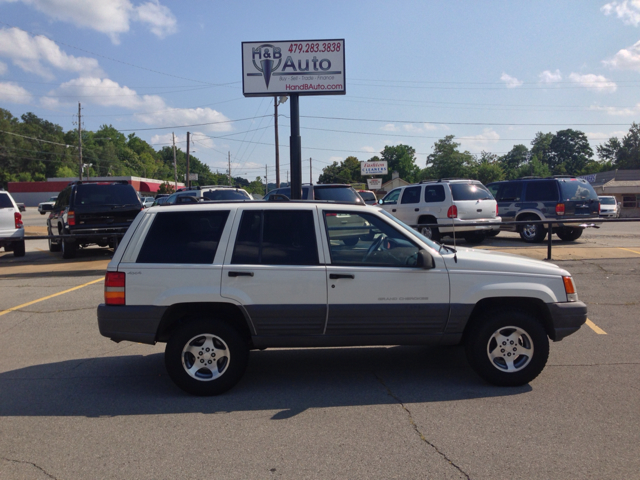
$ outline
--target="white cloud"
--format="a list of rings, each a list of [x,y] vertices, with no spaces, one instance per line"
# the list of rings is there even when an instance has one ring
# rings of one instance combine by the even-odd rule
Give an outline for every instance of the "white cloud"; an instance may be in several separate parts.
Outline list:
[[[0,56],[11,59],[13,63],[25,71],[34,73],[48,79],[55,78],[48,67],[53,67],[60,70],[99,76],[103,74],[96,59],[85,57],[76,57],[64,53],[55,42],[43,36],[31,36],[26,32],[15,27],[6,29],[0,29]]]
[[[635,107],[624,107],[626,108],[610,107],[593,105],[588,109],[595,111],[600,111],[612,116],[629,116],[638,115],[640,112],[640,103],[635,105]]]
[[[26,90],[22,87],[12,82],[0,82],[0,101],[1,101],[19,104],[26,104],[31,102],[32,98],[31,94]]]
[[[374,153],[378,151],[374,148],[370,146],[364,146],[360,149],[363,151],[369,153]]]
[[[0,62],[0,75],[4,75],[7,71],[8,67],[4,62]]]
[[[149,125],[165,126],[178,125],[211,124],[202,126],[203,129],[214,132],[224,132],[232,130],[232,124],[228,122],[228,118],[218,111],[208,108],[197,108],[193,109],[168,107],[163,98],[157,95],[139,95],[136,91],[111,80],[92,77],[81,77],[64,83],[56,89],[49,92],[49,97],[44,97],[41,101],[42,105],[51,108],[65,102],[55,97],[68,98],[83,98],[83,103],[99,105],[105,107],[114,107],[125,108],[137,112],[134,116],[135,119]]]
[[[478,152],[482,150],[487,150],[488,147],[497,143],[501,136],[491,128],[484,129],[482,134],[474,136],[462,138],[456,138],[460,143],[463,149],[474,152]]]
[[[520,86],[524,83],[523,82],[514,77],[511,76],[503,72],[500,78],[501,81],[505,82],[507,88],[515,88]]]
[[[640,40],[630,47],[619,51],[610,59],[602,61],[604,64],[612,68],[624,70],[640,70]]]
[[[421,127],[420,126],[416,126],[412,124],[405,124],[401,127],[407,132],[414,133],[420,133],[423,131]]]
[[[423,127],[426,131],[430,131],[437,130],[438,128],[438,126],[433,124],[428,123],[424,123],[423,126]]]
[[[640,23],[640,0],[625,0],[621,2],[616,1],[608,3],[601,7],[601,11],[607,16],[615,13],[618,19],[622,20],[625,25],[632,25],[637,27]]]
[[[71,23],[78,27],[92,29],[110,36],[113,43],[119,43],[119,34],[128,32],[130,28],[130,23],[136,21],[146,24],[154,34],[162,38],[176,31],[176,18],[168,8],[155,1],[148,2],[136,7],[128,0],[20,0],[25,4],[32,7],[53,19]]]
[[[385,126],[381,127],[381,130],[389,132],[394,132],[398,130],[396,126],[393,124],[386,124]]]
[[[539,74],[539,82],[548,84],[562,81],[562,76],[559,70],[557,69],[553,72],[546,70]]]
[[[615,137],[620,138],[620,139],[629,133],[628,131],[614,131],[609,133],[601,132],[585,132],[585,134],[589,140],[594,142],[603,143],[610,139],[610,138]]]
[[[572,73],[568,76],[570,81],[576,83],[585,88],[599,92],[611,93],[616,91],[617,86],[614,82],[607,79],[604,76],[592,74],[586,74],[584,75],[576,73]]]

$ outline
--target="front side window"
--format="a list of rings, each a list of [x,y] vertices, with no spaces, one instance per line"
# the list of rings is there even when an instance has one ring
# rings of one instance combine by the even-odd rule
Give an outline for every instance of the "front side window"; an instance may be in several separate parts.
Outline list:
[[[509,182],[500,186],[496,200],[499,202],[509,202],[520,201],[521,195],[522,182]]]
[[[316,234],[313,217],[313,212],[308,210],[248,210],[243,213],[235,244],[231,264],[294,265],[319,265],[319,260],[316,239]]]
[[[379,203],[384,204],[397,204],[398,199],[402,190],[401,189],[397,189],[392,191],[383,198]]]
[[[358,212],[339,212],[325,211],[324,216],[327,233],[332,264],[340,266],[365,266],[416,267],[419,248],[401,232],[379,217],[370,213]],[[355,242],[351,239],[358,238]]]
[[[416,187],[409,187],[405,189],[401,200],[401,204],[412,204],[419,203],[420,201],[421,185]]]
[[[137,263],[192,264],[209,264],[213,263],[221,235],[230,211],[193,211],[191,212],[165,212],[157,213],[153,223],[145,239],[137,259]]]

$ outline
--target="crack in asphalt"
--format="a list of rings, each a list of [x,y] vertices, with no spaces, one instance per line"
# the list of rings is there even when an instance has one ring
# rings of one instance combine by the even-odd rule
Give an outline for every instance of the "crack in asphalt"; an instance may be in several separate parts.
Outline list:
[[[50,478],[56,480],[58,480],[54,476],[50,474],[45,470],[43,468],[32,462],[13,459],[8,458],[4,457],[0,457],[3,460],[14,463],[25,464],[30,465],[38,469]]]
[[[423,442],[434,450],[438,454],[442,457],[451,465],[459,471],[466,479],[471,480],[471,477],[449,458],[436,446],[428,440],[420,430],[414,420],[411,412],[401,400],[395,395],[378,374],[374,372],[374,375],[379,382],[386,390],[388,395],[394,399],[403,409],[406,413],[409,419],[411,425],[421,440]]]
[[[47,310],[30,310],[22,309],[12,310],[12,312],[30,313],[35,314],[46,314],[55,313],[72,312],[86,310],[95,310],[97,307],[82,307],[84,308],[70,309]]]

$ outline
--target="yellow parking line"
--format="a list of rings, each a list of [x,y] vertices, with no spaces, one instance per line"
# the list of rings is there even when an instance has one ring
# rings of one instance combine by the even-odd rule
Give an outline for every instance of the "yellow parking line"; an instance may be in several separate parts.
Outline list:
[[[102,276],[101,278],[95,280],[72,288],[67,290],[50,295],[27,303],[1,311],[0,312],[0,316],[8,313],[31,305],[54,297],[74,291],[79,289],[105,280]]]
[[[626,248],[621,247],[617,247],[620,249],[629,251],[640,255],[640,252]]]
[[[606,335],[606,332],[593,323],[591,320],[587,319],[586,322],[587,325],[596,333],[602,335]]]

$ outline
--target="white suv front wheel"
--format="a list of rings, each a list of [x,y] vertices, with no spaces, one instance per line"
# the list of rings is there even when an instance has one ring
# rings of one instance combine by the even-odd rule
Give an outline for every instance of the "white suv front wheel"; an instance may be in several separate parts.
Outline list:
[[[238,331],[221,321],[201,319],[188,322],[177,329],[168,341],[165,351],[165,365],[169,375],[176,385],[188,393],[203,396],[217,395],[230,389],[238,382],[244,373],[248,362],[248,349],[247,344]]]

